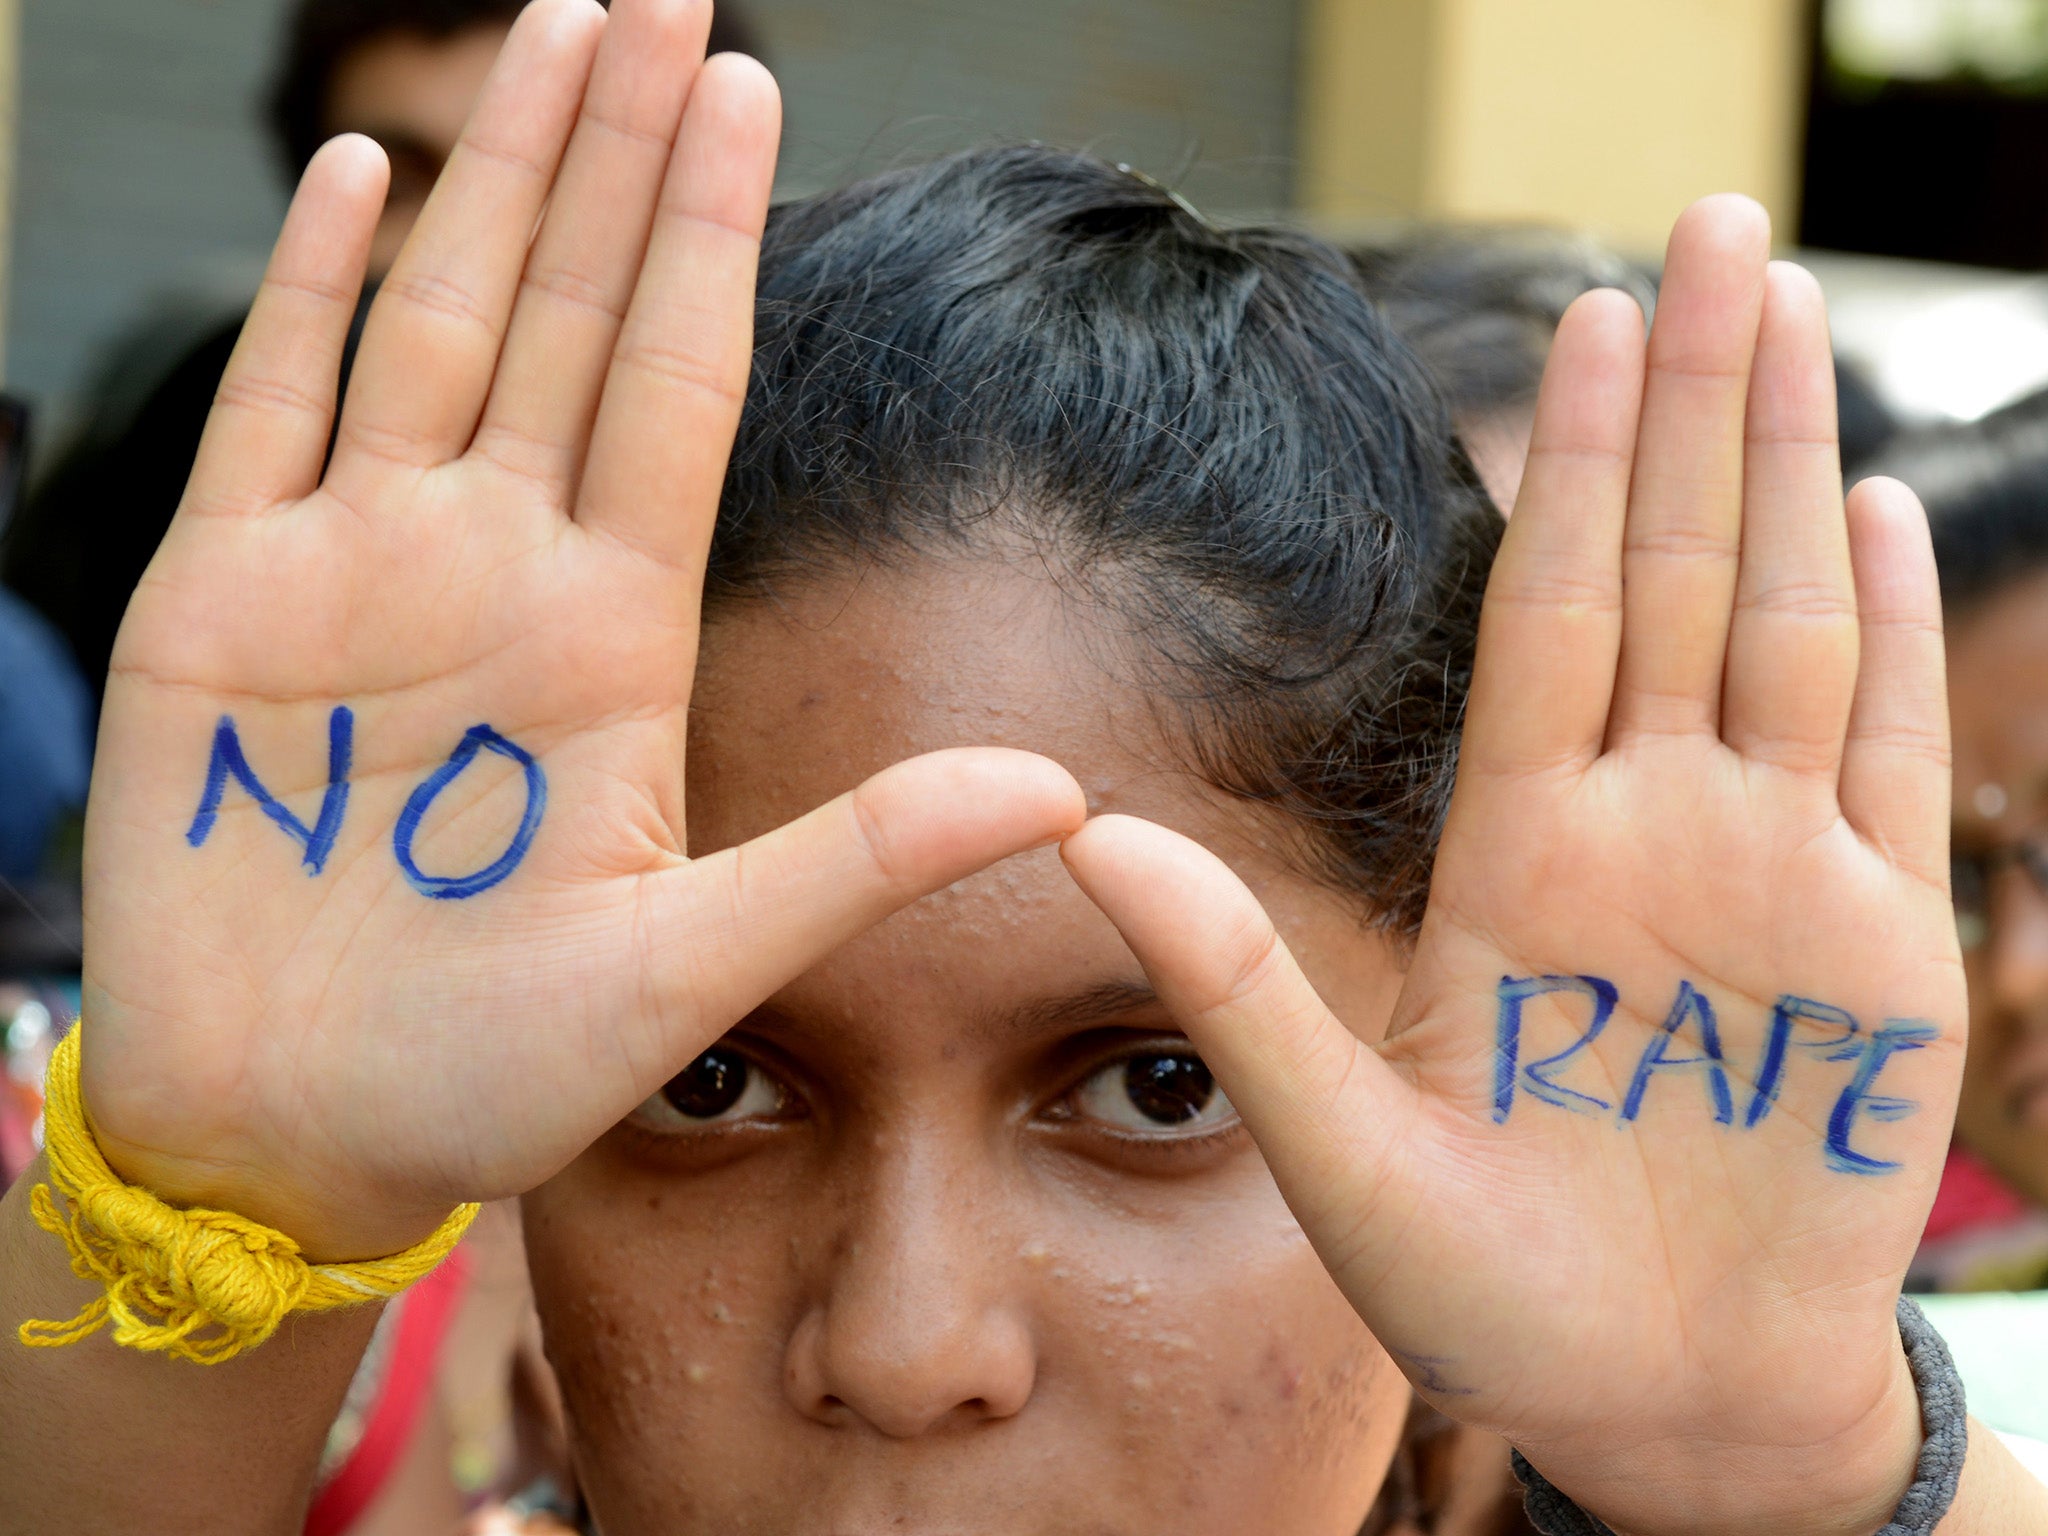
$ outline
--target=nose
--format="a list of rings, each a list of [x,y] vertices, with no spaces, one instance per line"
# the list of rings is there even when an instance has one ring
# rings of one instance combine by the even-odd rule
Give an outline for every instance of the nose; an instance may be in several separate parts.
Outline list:
[[[1003,1420],[1019,1413],[1032,1394],[1038,1361],[1014,1245],[995,1240],[987,1202],[961,1183],[957,1162],[948,1177],[907,1144],[894,1153],[884,1150],[841,1205],[847,1219],[821,1253],[817,1295],[791,1335],[784,1377],[791,1405],[818,1422],[837,1426],[857,1422],[895,1440]]]
[[[2000,1012],[2016,1019],[2048,1023],[2048,897],[2023,873],[2008,871],[2001,885],[1990,927],[1988,989]]]

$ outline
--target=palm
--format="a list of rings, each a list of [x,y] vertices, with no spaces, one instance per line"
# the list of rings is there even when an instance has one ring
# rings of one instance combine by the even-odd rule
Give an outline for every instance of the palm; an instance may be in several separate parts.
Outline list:
[[[1918,1425],[1892,1310],[1939,1169],[1961,1066],[1964,999],[1945,882],[1946,766],[1937,599],[1920,511],[1898,488],[1862,487],[1843,516],[1825,320],[1810,278],[1765,265],[1767,230],[1752,206],[1709,202],[1679,226],[1647,355],[1635,307],[1611,294],[1580,301],[1559,331],[1521,496],[1489,585],[1456,792],[1434,871],[1431,902],[1386,1042],[1361,1044],[1315,998],[1250,897],[1201,851],[1138,823],[1096,823],[1069,844],[1069,864],[1121,927],[1242,1110],[1295,1211],[1340,1285],[1423,1392],[1462,1419],[1498,1429],[1604,1518],[1625,1529],[1868,1529],[1882,1522]]]
[[[673,571],[621,545],[591,536],[502,474],[458,463],[428,497],[372,485],[369,497],[398,505],[405,527],[367,528],[355,511],[322,492],[295,509],[288,541],[263,522],[235,521],[180,529],[128,623],[122,654],[138,658],[110,689],[105,787],[132,761],[138,781],[119,825],[95,822],[94,869],[167,865],[145,899],[200,918],[219,967],[194,984],[213,998],[223,983],[260,1004],[231,1022],[210,1004],[211,1037],[191,1045],[217,1063],[244,1059],[212,1039],[234,1027],[254,1038],[278,1014],[304,1020],[308,1045],[295,1064],[302,1083],[349,1081],[365,1028],[384,1026],[421,1071],[401,1080],[425,1101],[391,1108],[445,1133],[442,1147],[403,1149],[403,1164],[363,1172],[400,1181],[423,1149],[475,1189],[500,1183],[509,1140],[534,1137],[557,1153],[545,1103],[518,1121],[488,1111],[566,1073],[607,994],[592,977],[640,973],[646,930],[633,920],[644,877],[681,863],[684,717],[693,658],[689,600]],[[392,838],[404,804],[477,723],[488,724],[545,765],[549,813],[518,873],[488,900],[426,900],[404,880]],[[254,770],[309,823],[323,795],[329,714],[342,701],[356,717],[347,819],[321,873],[306,871],[299,847],[232,788],[204,848],[174,847],[193,819],[216,721],[233,718]],[[527,797],[514,764],[481,761],[442,795],[410,852],[421,869],[451,873],[484,869],[508,846]],[[150,1013],[191,1016],[148,967],[157,933],[107,880],[95,910],[94,983],[118,998],[125,966],[145,975]],[[467,1097],[447,1114],[436,1057],[467,1054],[479,1019],[489,1019],[500,1047],[461,1079]],[[275,564],[281,543],[305,577],[281,583]],[[238,606],[235,593],[276,594]]]
[[[1704,1379],[1731,1409],[1765,1400],[1754,1372],[1797,1362],[1701,1346],[1703,1339],[1790,1329],[1810,1359],[1836,1361],[1851,1353],[1873,1293],[1889,1308],[1940,1164],[1959,1050],[1890,1058],[1848,1124],[1830,1124],[1859,1063],[1843,1057],[1891,1018],[1959,1020],[1962,1008],[1948,915],[1935,888],[1895,867],[1842,816],[1832,787],[1757,765],[1712,739],[1641,739],[1560,783],[1469,784],[1438,861],[1434,905],[1398,1030],[1384,1053],[1426,1087],[1438,1178],[1475,1181],[1500,1160],[1499,1132],[1513,1135],[1524,1196],[1440,1210],[1415,1258],[1432,1294],[1407,1316],[1500,1318],[1499,1335],[1461,1324],[1459,1354],[1508,1353],[1531,1306],[1598,1313],[1603,1322],[1561,1343],[1572,1359],[1531,1357],[1518,1377],[1493,1380],[1473,1409],[1495,1422],[1601,1434],[1615,1453],[1614,1415],[1627,1412],[1645,1443],[1669,1432],[1653,1411],[1673,1379]],[[1601,1036],[1554,1069],[1541,1065],[1584,1035],[1593,1000],[1569,991],[1523,1001],[1510,1104],[1502,1117],[1499,978],[1595,973],[1614,985],[1619,1003]],[[1764,1443],[1867,1411],[1871,1379],[1830,1369],[1799,1400],[1801,1424],[1756,1422]],[[1845,1009],[1862,1028],[1849,1042],[1832,1020],[1796,1019],[1775,1072],[1765,1065],[1777,1006],[1787,994]],[[1706,1000],[1725,1062],[1725,1100],[1711,1077],[1697,1009],[1667,1036],[1682,980]],[[1869,1114],[1877,1097],[1921,1100],[1919,1112],[1889,1124]],[[1493,981],[1478,1002],[1492,1029],[1473,1031],[1472,979]],[[1589,1397],[1586,1376],[1645,1388],[1632,1405],[1626,1385]],[[1442,1269],[1472,1278],[1463,1297],[1441,1289]],[[1478,1261],[1485,1252],[1517,1255],[1511,1274]],[[1850,1173],[1846,1159],[1861,1157],[1897,1169]]]
[[[903,766],[745,848],[686,858],[682,759],[705,553],[751,356],[752,286],[778,128],[773,84],[748,60],[700,62],[709,7],[541,0],[523,15],[448,170],[374,307],[326,468],[337,367],[382,183],[382,165],[361,141],[330,146],[309,172],[228,375],[182,509],[125,622],[110,688],[87,841],[86,1091],[99,1137],[122,1172],[173,1197],[233,1206],[338,1257],[396,1250],[429,1229],[453,1201],[519,1193],[551,1174],[790,975],[898,905],[1078,821],[1079,791],[1051,765],[1013,753],[948,753]]]

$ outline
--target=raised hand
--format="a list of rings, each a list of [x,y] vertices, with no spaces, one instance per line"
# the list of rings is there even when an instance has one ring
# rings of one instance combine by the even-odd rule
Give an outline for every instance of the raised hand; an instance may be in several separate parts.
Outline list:
[[[1809,275],[1767,261],[1768,225],[1754,204],[1715,198],[1690,209],[1674,233],[1653,333],[1620,294],[1588,295],[1565,318],[1546,377],[1527,475],[1488,590],[1458,783],[1409,977],[1385,1042],[1363,1044],[1320,1004],[1251,896],[1209,854],[1158,827],[1105,817],[1066,844],[1074,875],[1114,919],[1244,1115],[1295,1211],[1344,1291],[1424,1394],[1457,1418],[1501,1431],[1579,1502],[1625,1532],[1864,1532],[1883,1524],[1912,1476],[1920,1423],[1893,1311],[1946,1147],[1964,1045],[1964,999],[1946,880],[1947,762],[1938,599],[1923,516],[1903,487],[1868,482],[1843,507],[1824,307]]]
[[[378,152],[361,139],[328,145],[308,172],[227,375],[181,512],[125,620],[109,691],[86,841],[85,1096],[99,1140],[121,1174],[176,1200],[224,1206],[284,1228],[319,1258],[371,1257],[416,1242],[458,1201],[514,1194],[544,1180],[789,977],[898,905],[1080,822],[1080,791],[1054,765],[1016,752],[950,752],[904,765],[758,842],[692,862],[684,838],[683,755],[705,554],[750,361],[753,281],[779,129],[774,83],[749,59],[703,59],[705,0],[541,0],[524,11],[450,165],[374,306],[337,430],[336,376],[386,178]]]

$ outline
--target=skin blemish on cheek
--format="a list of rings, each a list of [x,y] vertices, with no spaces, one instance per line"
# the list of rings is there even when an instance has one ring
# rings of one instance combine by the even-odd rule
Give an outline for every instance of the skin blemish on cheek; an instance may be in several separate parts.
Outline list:
[[[1071,1271],[1063,1264],[1059,1263],[1051,1246],[1042,1239],[1029,1239],[1018,1248],[1018,1258],[1031,1269],[1046,1273],[1052,1279],[1062,1281],[1071,1279]]]
[[[734,1326],[735,1316],[730,1306],[722,1297],[723,1280],[716,1265],[706,1267],[698,1288],[702,1316],[705,1321],[719,1327]]]
[[[1282,1403],[1292,1403],[1299,1394],[1305,1372],[1302,1367],[1286,1358],[1278,1344],[1268,1346],[1264,1363],[1265,1373],[1273,1384],[1275,1394]]]

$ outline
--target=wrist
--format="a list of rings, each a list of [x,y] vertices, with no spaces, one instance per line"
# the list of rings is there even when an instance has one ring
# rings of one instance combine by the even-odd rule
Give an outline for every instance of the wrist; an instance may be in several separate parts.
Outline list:
[[[405,1251],[431,1235],[459,1200],[419,1198],[417,1192],[379,1190],[371,1180],[348,1184],[292,1152],[288,1137],[259,1140],[252,1131],[274,1117],[254,1111],[224,1112],[223,1106],[243,1101],[235,1083],[193,1071],[181,1093],[163,1089],[164,1072],[114,1071],[136,1027],[109,1005],[91,1016],[90,1039],[77,1062],[77,1102],[91,1143],[114,1177],[178,1209],[228,1212],[289,1237],[309,1263],[345,1263],[376,1259]],[[308,1140],[314,1128],[301,1120],[293,1129]]]
[[[163,1094],[126,1092],[95,1078],[109,1039],[118,1052],[120,1035],[94,1021],[89,1043],[84,1022],[74,1027],[50,1063],[52,1103],[45,1112],[55,1117],[59,1058],[70,1052],[70,1121],[109,1176],[178,1210],[224,1212],[288,1237],[308,1263],[335,1264],[375,1260],[406,1251],[432,1235],[459,1201],[425,1200],[376,1191],[371,1185],[344,1192],[333,1179],[295,1178],[276,1153],[266,1153],[217,1110],[226,1093],[195,1091],[182,1099],[213,1104],[210,1127],[193,1114],[181,1125],[176,1107],[166,1117]]]
[[[427,1239],[447,1217],[455,1201],[429,1208],[364,1196],[344,1203],[319,1199],[276,1176],[224,1160],[216,1162],[165,1156],[106,1134],[94,1125],[94,1139],[111,1170],[124,1181],[179,1209],[226,1211],[289,1236],[309,1263],[332,1264],[366,1261],[400,1253]]]
[[[1592,1476],[1574,1476],[1567,1463],[1559,1462],[1556,1485],[1594,1520],[1582,1529],[1629,1536],[1749,1536],[1763,1530],[1774,1536],[1875,1536],[1889,1528],[1919,1473],[1924,1438],[1920,1392],[1895,1333],[1896,1369],[1852,1428],[1803,1445],[1788,1433],[1783,1443],[1668,1441],[1646,1444],[1623,1456],[1602,1458]],[[1575,1529],[1568,1519],[1556,1530]]]
[[[265,1342],[291,1314],[357,1306],[396,1294],[437,1267],[462,1238],[479,1207],[459,1205],[422,1242],[369,1260],[317,1263],[289,1233],[228,1208],[172,1205],[152,1190],[128,1181],[109,1163],[86,1118],[80,1084],[82,1030],[76,1029],[53,1052],[46,1079],[44,1167],[49,1179],[32,1186],[28,1204],[35,1223],[63,1244],[76,1275],[97,1281],[103,1290],[67,1319],[29,1319],[16,1330],[21,1344],[35,1349],[71,1346],[107,1327],[115,1344],[215,1365]]]

